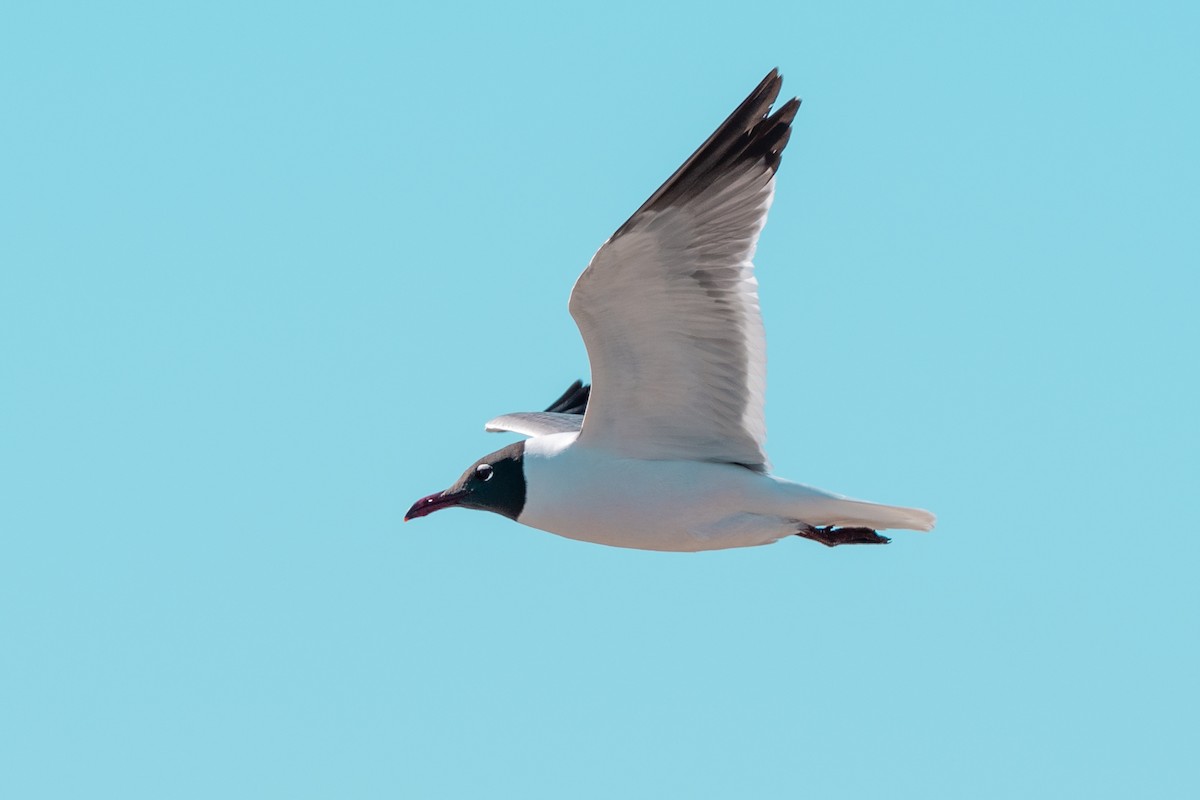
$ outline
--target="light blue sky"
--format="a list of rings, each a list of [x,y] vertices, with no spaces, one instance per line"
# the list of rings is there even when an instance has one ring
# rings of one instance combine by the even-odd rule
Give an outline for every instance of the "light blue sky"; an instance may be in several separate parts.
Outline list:
[[[1200,656],[1197,408],[1200,16],[1194,4],[777,4],[722,6],[458,4],[419,12],[409,4],[6,5],[0,25],[0,792],[10,798],[1195,797]],[[900,533],[890,547],[825,549],[800,539],[746,551],[677,555],[604,549],[521,528],[497,516],[454,511],[402,526],[407,506],[507,440],[481,431],[494,414],[542,407],[588,367],[565,301],[587,258],[774,65],[803,101],[757,261],[769,343],[768,448],[779,474],[849,494],[936,510],[941,524],[931,535]]]

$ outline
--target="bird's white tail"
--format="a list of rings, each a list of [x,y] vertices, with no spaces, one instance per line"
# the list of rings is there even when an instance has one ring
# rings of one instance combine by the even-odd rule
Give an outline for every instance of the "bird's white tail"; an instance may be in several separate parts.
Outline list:
[[[794,517],[812,526],[867,527],[875,530],[890,529],[904,529],[920,531],[932,530],[936,522],[935,515],[922,509],[886,505],[846,498],[809,487],[790,483]]]
[[[903,529],[919,531],[929,531],[934,528],[936,521],[935,515],[923,509],[884,505],[863,501],[840,499],[831,502],[830,517],[816,524],[823,525],[848,526],[864,526],[875,530],[890,529]]]

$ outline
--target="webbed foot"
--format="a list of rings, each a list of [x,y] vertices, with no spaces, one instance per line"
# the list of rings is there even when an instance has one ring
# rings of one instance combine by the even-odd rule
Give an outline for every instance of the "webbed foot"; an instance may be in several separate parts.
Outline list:
[[[875,530],[864,527],[836,527],[832,526],[818,527],[805,525],[795,534],[800,537],[813,540],[830,547],[849,544],[884,544],[891,542],[889,538],[878,534]]]

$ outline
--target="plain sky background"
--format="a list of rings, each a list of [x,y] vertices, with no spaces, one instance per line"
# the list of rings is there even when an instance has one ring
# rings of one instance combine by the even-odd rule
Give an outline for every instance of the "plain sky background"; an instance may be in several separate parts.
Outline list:
[[[1200,433],[1197,421],[1200,14],[1193,3],[760,3],[677,5],[605,4],[4,4],[0,27],[0,795],[10,798],[1196,797],[1200,662]],[[490,515],[453,510],[403,526],[403,511],[509,438],[482,432],[497,413],[542,408],[588,367],[566,297],[593,251],[775,65],[803,101],[757,260],[769,344],[768,447],[778,474],[859,497],[931,508],[941,520],[934,534],[899,533],[889,547],[828,549],[797,539],[758,549],[690,555],[622,551],[560,539]]]

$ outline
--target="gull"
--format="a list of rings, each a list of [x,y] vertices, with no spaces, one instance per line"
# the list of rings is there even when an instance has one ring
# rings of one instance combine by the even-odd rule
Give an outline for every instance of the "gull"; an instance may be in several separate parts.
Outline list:
[[[783,80],[774,69],[700,147],[598,250],[572,289],[568,308],[583,337],[591,367],[592,386],[577,381],[545,411],[506,414],[489,421],[484,428],[528,437],[477,460],[450,488],[418,500],[405,515],[406,521],[452,506],[494,512],[527,526],[585,542],[657,551],[697,551],[763,545],[794,535],[829,546],[888,543],[879,529],[931,530],[936,518],[928,511],[857,500],[771,475],[764,447],[765,339],[752,260],[774,193],[775,175],[801,102],[793,97],[771,112]]]

